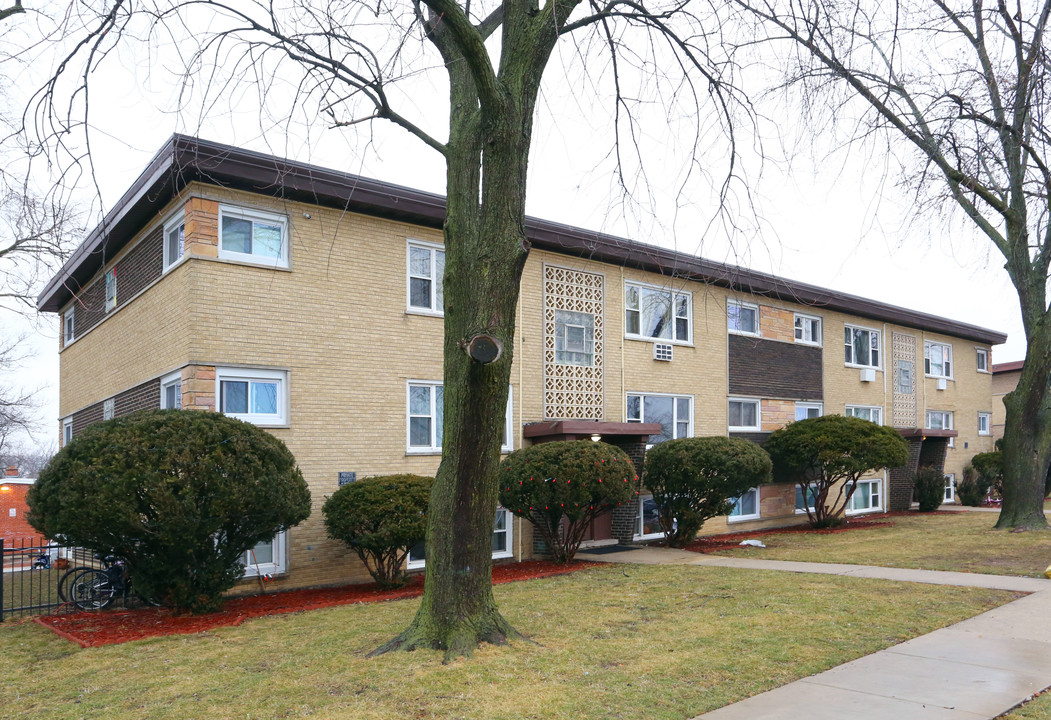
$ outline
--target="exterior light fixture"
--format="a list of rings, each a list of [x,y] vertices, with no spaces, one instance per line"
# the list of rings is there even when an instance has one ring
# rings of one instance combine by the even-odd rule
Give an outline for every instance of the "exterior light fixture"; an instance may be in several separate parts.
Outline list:
[[[593,433],[590,437],[590,439],[594,442],[599,442],[601,439],[601,434],[597,433]]]

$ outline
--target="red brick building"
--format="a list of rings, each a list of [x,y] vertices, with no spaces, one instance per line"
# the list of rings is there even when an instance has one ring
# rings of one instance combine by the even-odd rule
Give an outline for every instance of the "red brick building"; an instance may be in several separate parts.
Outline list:
[[[0,479],[0,536],[7,544],[13,540],[20,543],[23,538],[28,539],[39,538],[39,534],[27,523],[26,516],[28,509],[25,500],[27,492],[34,482],[34,478],[21,477],[17,468],[12,466],[5,469],[4,477]]]

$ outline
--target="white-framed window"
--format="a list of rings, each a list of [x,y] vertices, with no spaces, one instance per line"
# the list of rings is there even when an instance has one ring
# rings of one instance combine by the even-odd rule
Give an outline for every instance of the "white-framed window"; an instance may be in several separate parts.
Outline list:
[[[673,439],[693,437],[693,397],[662,394],[644,394],[628,393],[626,401],[626,418],[628,423],[661,423],[661,432],[659,436],[651,436],[650,445]]]
[[[987,436],[991,434],[991,413],[985,412],[978,412],[978,435],[983,436]]]
[[[816,345],[820,346],[822,341],[821,328],[821,318],[797,313],[794,317],[794,336],[797,343]]]
[[[444,396],[443,383],[439,381],[428,381],[410,380],[407,384],[407,454],[441,454],[444,422]],[[507,453],[513,451],[513,387],[509,387],[501,452]]]
[[[163,255],[163,267],[166,271],[184,257],[185,247],[185,230],[184,213],[180,210],[176,216],[164,226]]]
[[[845,342],[845,363],[852,366],[880,368],[880,333],[876,330],[846,325],[844,334]]]
[[[555,310],[555,360],[556,364],[581,366],[590,367],[594,365],[595,356],[594,351],[594,314]]]
[[[808,509],[813,512],[815,508],[816,485],[810,484],[804,485],[796,484],[795,489],[795,514],[806,514]]]
[[[71,416],[63,419],[62,422],[62,446],[65,447],[73,438],[73,419]]]
[[[657,505],[652,495],[648,494],[640,496],[634,536],[634,540],[649,540],[663,537],[663,531],[660,525]]]
[[[115,268],[111,268],[105,275],[105,310],[108,312],[116,307],[117,295],[117,281]]]
[[[943,502],[955,502],[955,473],[949,473],[945,475],[945,480]]]
[[[245,553],[242,560],[244,565],[244,576],[249,577],[273,575],[283,573],[287,570],[286,560],[287,554],[287,531],[281,531],[275,535],[273,540],[261,542]]]
[[[692,335],[692,293],[671,291],[666,289],[628,282],[625,286],[625,337],[640,339],[658,339],[681,343],[690,343]]]
[[[407,244],[407,309],[412,312],[427,314],[442,315],[444,311],[444,299],[443,284],[445,261],[445,252],[442,246],[436,244],[409,240]]]
[[[165,376],[161,378],[160,393],[160,405],[161,409],[181,409],[181,370]]]
[[[63,315],[63,330],[64,344],[67,345],[73,342],[75,338],[75,316],[74,307],[70,307]]]
[[[954,426],[953,423],[953,412],[949,411],[926,410],[926,428],[937,430],[952,430]],[[954,447],[954,438],[948,438],[948,447]]]
[[[758,335],[760,331],[759,318],[759,305],[732,300],[727,300],[727,315],[728,331],[735,334]]]
[[[233,368],[216,368],[216,392],[218,412],[258,425],[284,425],[288,423],[288,405],[287,372],[279,371]]]
[[[110,398],[103,401],[103,421],[113,419],[115,408],[115,402],[114,398]]]
[[[847,513],[856,513],[877,511],[882,509],[882,478],[864,478],[859,481],[847,508]]]
[[[989,372],[988,350],[981,348],[976,348],[976,368],[978,372]]]
[[[492,559],[500,559],[513,557],[513,516],[509,511],[498,505],[494,519],[494,528],[492,538]],[[426,543],[422,541],[411,547],[408,553],[406,567],[410,569],[417,569],[425,567],[426,557]]]
[[[729,398],[728,403],[728,425],[730,431],[759,431],[761,427],[761,405],[758,399]]]
[[[729,522],[758,519],[760,515],[759,488],[752,488],[747,491],[735,499],[733,507],[728,517]]]
[[[857,417],[878,424],[882,424],[882,407],[876,406],[850,405],[845,406],[845,416],[852,417]]]
[[[823,403],[796,402],[795,407],[795,421],[820,417],[823,415]]]
[[[219,243],[218,256],[222,259],[236,260],[276,267],[288,267],[287,219],[283,216],[239,207],[219,205]]]
[[[930,377],[943,378],[952,378],[952,347],[946,344],[929,342],[924,343],[924,356],[925,374]]]

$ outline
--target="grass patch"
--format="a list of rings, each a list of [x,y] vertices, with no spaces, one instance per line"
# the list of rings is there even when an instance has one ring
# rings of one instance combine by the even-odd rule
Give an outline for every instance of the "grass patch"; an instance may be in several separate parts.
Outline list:
[[[1051,693],[1046,691],[1034,699],[1013,711],[1002,716],[1002,720],[1051,720]]]
[[[634,718],[683,720],[961,620],[1017,597],[1007,592],[838,577],[681,566],[611,566],[550,579],[501,585],[493,588],[503,612],[514,625],[537,642],[482,648],[473,657],[442,666],[438,652],[395,653],[368,660],[363,656],[409,623],[419,600],[342,607],[266,618],[197,635],[169,637],[82,650],[32,623],[0,628],[0,672],[12,680],[0,688],[0,715],[8,719],[125,718],[139,719],[321,717],[331,720],[413,718]]]
[[[781,533],[764,535],[761,539],[768,548],[738,548],[718,552],[735,556],[780,560],[857,564],[1043,578],[1045,569],[1051,564],[1051,532],[1037,531],[1018,533],[992,529],[998,515],[990,513],[964,512],[932,514],[914,514],[891,517],[887,527],[852,530],[831,534],[801,533]]]

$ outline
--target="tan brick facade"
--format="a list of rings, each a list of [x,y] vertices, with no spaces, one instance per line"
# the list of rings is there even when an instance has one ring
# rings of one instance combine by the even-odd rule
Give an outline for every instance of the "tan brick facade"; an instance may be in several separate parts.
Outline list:
[[[180,371],[183,408],[216,408],[216,373],[224,368],[279,370],[287,373],[288,425],[269,429],[293,451],[312,491],[313,515],[289,534],[287,575],[274,581],[279,588],[363,580],[368,577],[353,553],[325,536],[320,507],[338,485],[338,473],[352,471],[359,477],[397,472],[434,474],[440,457],[407,450],[407,394],[410,381],[437,382],[442,378],[442,319],[407,309],[406,245],[409,240],[442,243],[441,231],[406,223],[194,183],[137,236],[143,239],[165,217],[183,207],[187,258],[155,281],[144,293],[61,351],[61,414],[66,417],[141,383]],[[795,311],[821,318],[823,342],[819,350],[823,413],[843,413],[847,405],[879,406],[888,425],[891,411],[887,343],[892,330],[916,335],[920,350],[917,426],[922,426],[924,408],[953,411],[960,437],[946,462],[946,471],[959,473],[970,455],[991,447],[991,438],[977,436],[977,412],[991,409],[990,374],[976,372],[973,342],[856,318],[841,313],[756,298],[708,284],[542,250],[533,250],[523,272],[512,377],[514,448],[522,447],[521,425],[544,419],[545,341],[544,268],[556,267],[602,276],[602,328],[601,407],[606,421],[624,422],[627,394],[690,397],[692,435],[727,435],[730,376],[726,308],[727,296],[760,305],[760,339],[792,350]],[[281,215],[288,221],[291,271],[218,259],[218,215],[221,202]],[[625,284],[656,286],[692,296],[690,341],[674,342],[672,361],[655,360],[653,341],[625,337]],[[794,510],[794,485],[771,485],[760,488],[760,519],[740,522],[711,521],[704,532],[751,529],[804,521]],[[880,332],[884,356],[871,381],[863,381],[859,368],[845,366],[843,336],[847,322]],[[922,374],[922,342],[933,338],[953,345],[956,374],[943,391]],[[773,393],[761,399],[761,431],[768,432],[794,420],[797,396]],[[530,557],[533,537],[528,526],[515,519],[511,544],[517,557]]]

